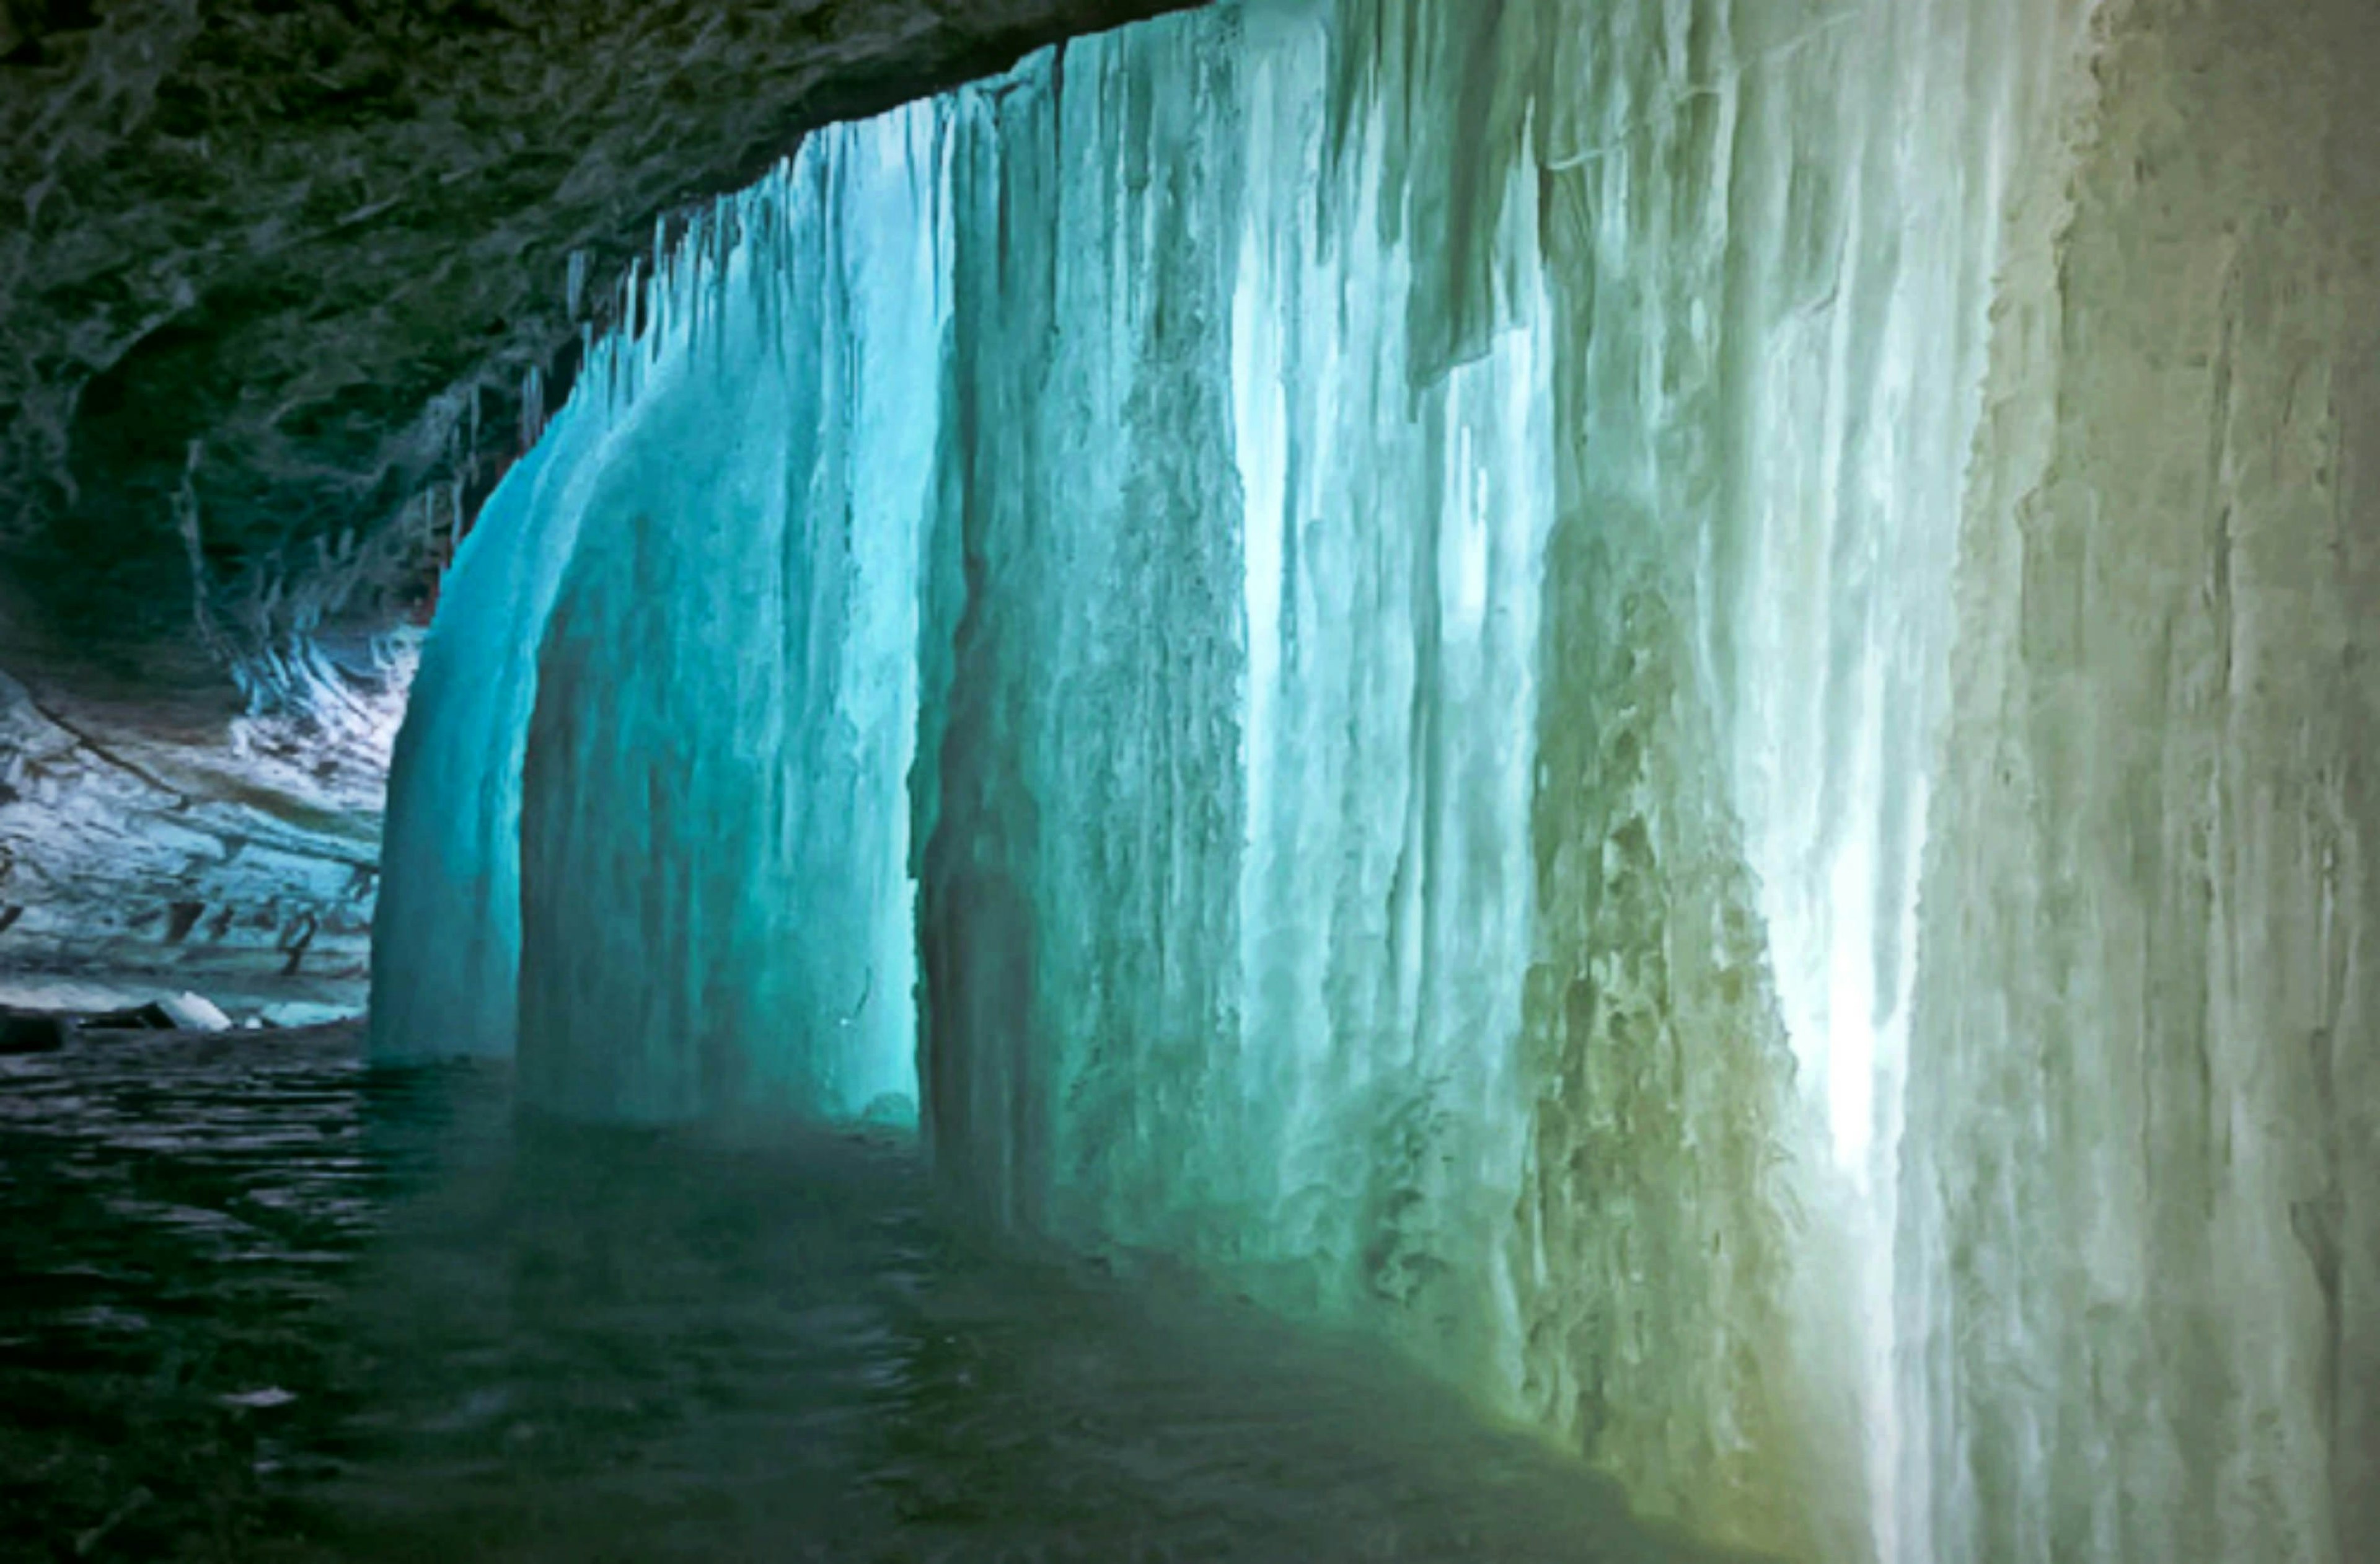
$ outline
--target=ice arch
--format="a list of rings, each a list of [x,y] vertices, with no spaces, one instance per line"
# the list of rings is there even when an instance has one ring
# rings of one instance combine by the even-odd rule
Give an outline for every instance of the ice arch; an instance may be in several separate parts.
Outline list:
[[[994,82],[827,135],[658,255],[635,312],[459,558],[398,753],[376,976],[376,1036],[390,1053],[515,1048],[530,1100],[564,1111],[659,1119],[769,1107],[849,1117],[915,1085],[935,1158],[1008,1220],[1190,1255],[1281,1307],[1376,1328],[1619,1473],[1641,1504],[1795,1558],[1965,1563],[2269,1558],[2345,1564],[2374,1534],[2355,1453],[2374,1447],[2374,974],[2368,601],[2380,529],[2342,455],[2373,428],[2374,192],[2346,178],[2365,37],[2352,0],[2317,0],[2288,32],[2204,0],[1251,0],[1083,42]]]

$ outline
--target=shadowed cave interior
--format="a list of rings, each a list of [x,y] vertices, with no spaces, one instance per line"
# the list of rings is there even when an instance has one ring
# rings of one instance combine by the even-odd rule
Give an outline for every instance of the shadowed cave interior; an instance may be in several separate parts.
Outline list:
[[[19,205],[0,247],[0,1555],[59,1558],[1775,1560],[1799,1564],[2352,1564],[2380,1555],[2380,685],[2379,22],[2363,0],[893,0],[650,6],[12,0],[0,7],[0,153]]]

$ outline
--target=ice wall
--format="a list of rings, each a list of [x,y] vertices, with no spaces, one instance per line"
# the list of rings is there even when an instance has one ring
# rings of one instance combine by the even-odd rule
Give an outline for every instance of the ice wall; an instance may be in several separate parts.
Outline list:
[[[2275,30],[2247,0],[1246,0],[1094,40],[899,117],[816,139],[784,173],[698,224],[459,559],[400,756],[379,971],[390,1048],[518,1043],[532,1099],[579,1113],[672,1118],[774,1103],[849,1115],[917,1069],[929,1141],[953,1186],[1009,1222],[1186,1257],[1281,1309],[1379,1332],[1619,1475],[1639,1503],[1712,1534],[1809,1560],[2354,1559],[2372,1550],[2375,1274],[2368,663],[2379,527],[2355,436],[2380,428],[2370,374],[2380,190],[2353,86],[2380,46],[2347,0]]]
[[[2107,19],[2089,135],[2054,235],[2011,263],[1961,558],[1951,723],[1929,838],[1901,1181],[1900,1289],[1915,1426],[1900,1491],[1912,1556],[1969,1562],[2148,1558],[2351,1560],[2380,1556],[2380,1127],[2375,1042],[2375,642],[2380,640],[2380,399],[2373,372],[2380,317],[2380,126],[2369,110],[2380,34],[2368,6],[2313,3],[2289,11],[2138,0]]]
[[[941,1140],[1000,1209],[1036,1221],[1116,1182],[1207,1221],[1245,1164],[1220,1093],[1238,1089],[1214,1060],[1237,1031],[1227,959],[1238,950],[1240,568],[1230,434],[1230,289],[1240,184],[1229,16],[1101,39],[954,105],[953,304],[956,331],[945,402],[937,614],[951,629],[949,662],[929,672],[938,786],[921,796],[920,950],[932,1036],[954,1042],[930,1053],[925,1107]]]
[[[392,758],[382,852],[382,888],[373,924],[370,1024],[376,1054],[392,1058],[511,1055],[516,1041],[519,944],[519,789],[537,645],[576,531],[577,510],[540,498],[568,486],[587,457],[600,418],[575,403],[498,486],[460,552],[421,657]]]
[[[1893,1161],[1925,808],[1938,741],[1961,490],[1981,401],[2011,171],[2057,165],[2056,106],[2085,52],[2079,6],[2011,3],[1961,6],[1258,5],[1091,44],[969,108],[999,156],[960,161],[956,475],[970,591],[948,691],[922,899],[937,1146],[1017,1215],[1202,1255],[1281,1304],[1387,1328],[1502,1405],[1577,1438],[1648,1503],[1719,1534],[1813,1557],[1897,1556]],[[1105,342],[1123,391],[1071,395],[1084,333]],[[1143,481],[1140,495],[1043,455],[1077,449]],[[1227,467],[1216,471],[1208,384],[1228,392]]]
[[[916,736],[918,577],[941,345],[938,112],[929,106],[820,135],[774,176],[703,217],[626,295],[627,330],[596,347],[571,402],[497,492],[459,554],[428,647],[392,782],[395,902],[383,903],[375,964],[375,1036],[384,1053],[518,1052],[525,1100],[562,1113],[647,1119],[735,1110],[915,1114],[914,963],[905,784]]]

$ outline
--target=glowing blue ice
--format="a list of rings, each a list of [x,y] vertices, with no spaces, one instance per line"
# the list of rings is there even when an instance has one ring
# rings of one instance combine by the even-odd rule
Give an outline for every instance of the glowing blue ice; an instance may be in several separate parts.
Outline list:
[[[2065,299],[2072,103],[2094,93],[2092,0],[1245,0],[1093,40],[926,106],[812,139],[792,164],[662,249],[629,334],[600,343],[567,408],[493,500],[456,564],[396,761],[376,978],[376,1035],[392,1053],[517,1049],[530,1101],[576,1114],[656,1120],[777,1109],[843,1118],[912,1093],[942,1171],[1002,1218],[1184,1255],[1271,1304],[1391,1336],[1501,1409],[1574,1439],[1647,1507],[1781,1556],[1909,1564],[2193,1557],[2181,1429],[2247,1495],[2218,1557],[2306,1557],[2333,1500],[2318,1461],[2323,1314],[2298,1243],[2329,1243],[2323,1168],[2212,1127],[2287,1122],[2317,1050],[2259,1054],[2260,1005],[2298,1017],[2329,978],[2240,976],[2157,900],[2228,830],[2262,843],[2260,802],[2157,834],[2126,811],[2152,793],[2176,821],[2228,794],[2205,775],[2226,707],[2179,670],[2220,573],[2177,543],[2233,526],[2171,526],[2164,495],[2255,464],[2171,446],[2230,395],[2235,320],[2168,354],[2154,301]],[[2114,493],[2172,555],[2103,628],[2068,601],[2130,545],[2095,533]],[[2271,904],[2330,930],[2328,817],[2309,804]],[[2124,193],[2167,161],[2117,139],[2094,191],[2102,266],[2142,253]],[[2289,798],[2343,785],[2296,707],[2265,716]],[[2086,882],[2062,879],[2077,826],[2032,790],[2036,772],[2090,801],[2107,843]],[[2104,735],[2053,720],[2101,688],[2172,699]],[[2294,499],[2265,499],[2275,559],[2326,558]],[[2215,1041],[2202,1055],[2149,1034],[2148,994]],[[2070,395],[2058,334],[2075,325],[2105,384]],[[2274,494],[2320,492],[2331,448],[2301,430],[2301,470]],[[2322,403],[2277,359],[2261,418]],[[2256,201],[2229,152],[2174,165]],[[2237,305],[2221,245],[2178,273]],[[2166,412],[2137,452],[2117,436],[2135,392]],[[2166,718],[2198,748],[2125,749]],[[2157,1318],[2145,1346],[2103,1321]]]
[[[849,1116],[915,1096],[914,968],[905,782],[916,739],[918,557],[934,447],[940,350],[939,111],[929,106],[817,136],[778,174],[708,215],[649,280],[644,333],[606,339],[543,440],[498,490],[455,562],[396,759],[388,851],[396,889],[382,909],[375,973],[375,1037],[390,1054],[515,1051],[528,1101],[566,1113],[639,1119],[773,1109]]]

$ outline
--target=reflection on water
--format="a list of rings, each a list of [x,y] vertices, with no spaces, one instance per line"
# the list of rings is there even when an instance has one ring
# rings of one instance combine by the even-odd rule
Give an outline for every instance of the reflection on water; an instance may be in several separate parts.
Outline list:
[[[927,1199],[911,1148],[889,1140],[720,1139],[515,1126],[501,1074],[457,1070],[370,1072],[341,1032],[287,1040],[132,1043],[0,1064],[0,1545],[28,1558],[711,1560],[1658,1559],[1705,1558],[1633,1528],[1593,1477],[1530,1443],[1476,1427],[1433,1390],[1353,1350],[1301,1338],[1246,1311],[979,1241]]]

